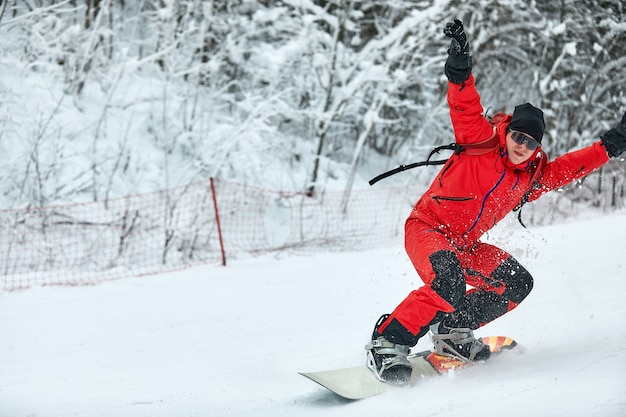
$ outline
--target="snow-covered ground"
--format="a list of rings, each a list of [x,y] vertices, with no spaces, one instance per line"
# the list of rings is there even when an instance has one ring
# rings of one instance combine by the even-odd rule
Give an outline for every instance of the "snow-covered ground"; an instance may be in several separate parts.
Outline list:
[[[365,252],[306,255],[272,255],[235,262],[227,267],[209,266],[163,275],[121,280],[88,287],[46,287],[0,294],[0,416],[12,417],[275,416],[475,416],[487,414],[514,416],[626,416],[626,286],[625,271],[626,214],[621,213],[559,225],[525,230],[509,222],[493,231],[488,240],[506,248],[533,272],[536,286],[527,300],[511,313],[478,331],[477,335],[504,334],[518,339],[522,348],[496,357],[487,363],[356,403],[343,401],[296,373],[364,363],[364,346],[379,315],[390,311],[410,290],[421,283],[405,255],[400,240],[395,247]],[[417,348],[428,346],[424,338]]]

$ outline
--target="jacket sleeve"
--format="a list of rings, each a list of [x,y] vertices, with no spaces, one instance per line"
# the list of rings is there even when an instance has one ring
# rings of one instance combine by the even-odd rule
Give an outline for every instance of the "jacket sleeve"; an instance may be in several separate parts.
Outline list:
[[[540,187],[533,191],[530,195],[528,201],[535,200],[545,193],[564,186],[575,180],[583,177],[607,163],[610,159],[603,145],[599,141],[585,148],[567,153],[546,164],[542,175],[539,181]]]
[[[448,83],[448,89],[447,98],[449,106],[451,119],[455,136],[455,141],[460,144],[479,142],[487,139],[493,135],[493,128],[484,116],[479,94],[476,88],[473,75],[472,75],[462,84]]]

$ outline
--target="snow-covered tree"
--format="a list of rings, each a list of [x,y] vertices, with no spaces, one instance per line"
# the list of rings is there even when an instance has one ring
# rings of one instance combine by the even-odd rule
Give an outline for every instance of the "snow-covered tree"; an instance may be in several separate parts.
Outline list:
[[[0,9],[0,57],[8,75],[0,93],[0,148],[9,155],[0,169],[2,206],[7,207],[110,198],[115,196],[166,188],[213,176],[274,188],[320,193],[329,188],[346,189],[346,200],[354,184],[370,171],[422,159],[435,146],[451,141],[443,68],[448,42],[441,32],[445,22],[457,16],[465,22],[470,38],[475,73],[484,104],[511,112],[514,105],[528,100],[545,109],[547,125],[545,148],[553,155],[587,144],[618,120],[624,110],[626,73],[624,5],[620,2],[595,0],[544,2],[481,0],[394,1],[322,0],[41,0],[2,2]],[[426,182],[433,173],[416,171],[403,177]]]

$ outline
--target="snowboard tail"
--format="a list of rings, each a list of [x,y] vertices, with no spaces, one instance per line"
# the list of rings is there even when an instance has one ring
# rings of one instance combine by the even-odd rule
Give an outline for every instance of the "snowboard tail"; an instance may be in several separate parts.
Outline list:
[[[302,375],[341,397],[351,400],[362,399],[381,394],[388,390],[392,385],[379,380],[372,371],[365,366],[352,367],[315,372],[299,373]],[[465,361],[454,357],[438,354],[430,350],[408,355],[413,368],[409,384],[414,384],[424,378],[447,373],[451,370],[473,365],[475,363]],[[481,338],[482,342],[488,345],[492,354],[514,348],[518,343],[514,340],[505,336],[491,336]]]

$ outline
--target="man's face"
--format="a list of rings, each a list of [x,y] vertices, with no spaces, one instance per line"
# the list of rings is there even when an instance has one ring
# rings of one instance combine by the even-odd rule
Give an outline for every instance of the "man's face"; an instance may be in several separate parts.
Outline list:
[[[509,130],[506,136],[506,142],[508,157],[513,164],[520,164],[528,160],[536,151],[538,143],[531,137],[522,133]],[[529,149],[529,145],[532,149]]]

